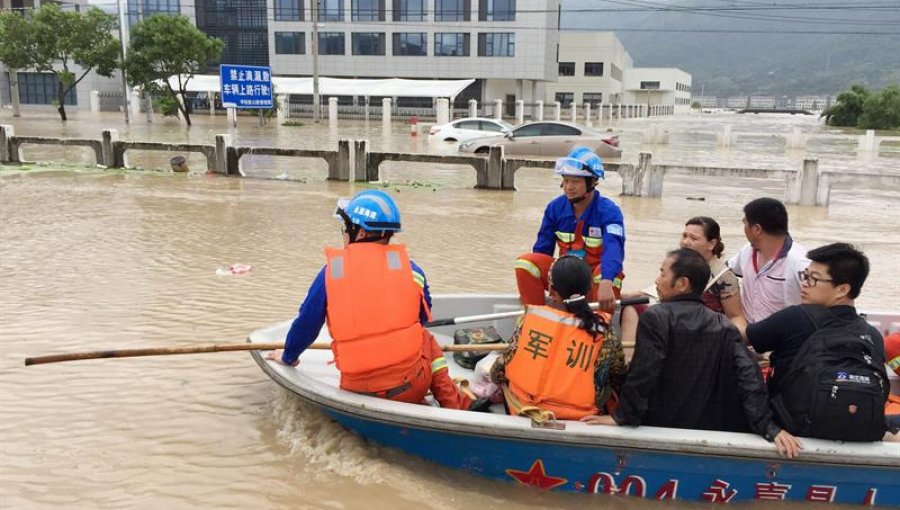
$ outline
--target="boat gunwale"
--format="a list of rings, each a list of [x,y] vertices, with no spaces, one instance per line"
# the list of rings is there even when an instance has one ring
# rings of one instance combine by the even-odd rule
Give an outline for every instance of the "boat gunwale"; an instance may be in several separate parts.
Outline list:
[[[566,422],[567,429],[563,431],[525,427],[526,419],[497,414],[472,413],[426,406],[416,406],[343,391],[306,374],[289,377],[264,358],[260,351],[251,351],[253,358],[266,374],[281,386],[304,399],[324,408],[362,419],[407,428],[415,428],[460,435],[470,435],[486,438],[562,444],[569,446],[579,446],[635,450],[649,453],[712,456],[736,460],[740,459],[827,466],[854,467],[879,469],[900,467],[900,443],[852,443],[852,445],[806,438],[801,438],[807,447],[797,459],[786,459],[778,455],[773,448],[752,448],[745,445],[730,444],[728,438],[744,440],[748,435],[763,441],[756,435],[716,431],[701,431],[651,427],[625,427],[615,428],[583,425],[576,422]],[[705,438],[672,438],[673,430],[688,435],[701,433]],[[427,415],[435,413],[447,414],[436,421]],[[860,449],[871,450],[864,455],[855,454]],[[809,451],[810,442],[821,451]],[[896,448],[896,454],[891,455],[891,448]],[[478,418],[481,422],[465,419]]]

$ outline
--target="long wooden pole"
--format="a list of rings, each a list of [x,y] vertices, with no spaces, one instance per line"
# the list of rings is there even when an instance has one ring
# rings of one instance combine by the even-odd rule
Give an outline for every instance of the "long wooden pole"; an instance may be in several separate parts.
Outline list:
[[[69,361],[110,358],[140,357],[144,356],[190,354],[217,352],[258,350],[273,350],[283,348],[284,342],[276,343],[214,344],[203,344],[190,346],[155,348],[123,349],[60,354],[26,358],[25,366]],[[476,315],[437,320],[425,324],[426,327],[432,327],[509,318],[524,314],[524,310],[502,312],[490,314]],[[478,344],[450,345],[442,346],[442,350],[446,352],[477,352],[503,350],[509,348],[507,343],[496,343],[494,344]],[[638,298],[624,299],[616,304],[622,306],[649,302],[647,298],[643,296]],[[308,349],[330,349],[330,343],[314,343]],[[597,308],[597,303],[590,303],[593,308]],[[623,346],[632,349],[633,344]]]

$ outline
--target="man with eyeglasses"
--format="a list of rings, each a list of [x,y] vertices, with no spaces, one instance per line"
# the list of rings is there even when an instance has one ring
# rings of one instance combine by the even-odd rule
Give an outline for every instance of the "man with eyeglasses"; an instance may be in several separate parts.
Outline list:
[[[728,261],[728,265],[736,275],[742,278],[741,299],[744,315],[749,323],[755,323],[788,306],[800,303],[800,285],[796,274],[808,265],[809,261],[804,255],[807,250],[792,238],[788,230],[788,214],[784,204],[773,198],[764,197],[753,200],[744,206],[744,232],[748,242],[737,255]]]
[[[848,243],[833,243],[811,250],[807,255],[810,260],[809,266],[796,275],[801,280],[800,293],[802,304],[788,307],[771,315],[765,319],[747,326],[747,340],[756,352],[772,352],[771,362],[775,372],[768,385],[773,397],[783,390],[781,384],[800,350],[818,328],[826,324],[842,324],[857,320],[859,316],[854,305],[869,272],[869,258]],[[877,329],[868,324],[863,336],[868,335],[874,355],[884,365],[884,343]]]

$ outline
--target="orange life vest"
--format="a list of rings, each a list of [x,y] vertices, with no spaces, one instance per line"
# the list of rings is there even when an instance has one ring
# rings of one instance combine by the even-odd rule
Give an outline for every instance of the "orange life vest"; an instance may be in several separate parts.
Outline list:
[[[336,365],[341,374],[341,389],[364,393],[384,391],[397,387],[409,381],[411,372],[418,370],[422,357],[423,331],[419,316],[424,300],[423,290],[414,280],[409,259],[404,245],[384,245],[376,243],[354,243],[343,249],[325,249],[327,260],[325,281],[327,298],[326,315]]]
[[[884,345],[886,362],[897,375],[900,375],[900,332],[895,332],[884,337]]]
[[[900,396],[889,393],[888,395],[888,399],[885,405],[885,415],[900,415]]]
[[[513,357],[506,367],[506,375],[509,381],[509,389],[523,404],[535,406],[554,413],[557,419],[576,419],[597,413],[595,401],[594,370],[605,337],[600,333],[595,340],[588,332],[578,328],[580,321],[574,315],[546,306],[529,306],[525,315],[521,331]]]
[[[573,233],[559,231],[555,232],[559,256],[560,257],[568,254],[577,256],[582,259],[593,269],[597,267],[600,263],[603,250],[603,244],[602,235],[595,237],[589,236],[587,237],[583,236],[584,220],[578,220]]]

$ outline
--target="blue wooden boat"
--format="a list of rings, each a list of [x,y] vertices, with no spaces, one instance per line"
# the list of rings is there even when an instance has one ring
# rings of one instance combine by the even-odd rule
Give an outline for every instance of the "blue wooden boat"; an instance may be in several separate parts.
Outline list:
[[[804,449],[798,459],[787,460],[777,455],[774,446],[758,436],[747,434],[644,427],[589,426],[578,422],[562,421],[563,429],[535,428],[529,419],[496,413],[475,413],[393,402],[339,390],[339,375],[332,362],[331,350],[308,350],[296,368],[265,360],[262,351],[251,351],[258,364],[277,383],[321,408],[337,422],[365,439],[470,473],[543,489],[592,493],[619,494],[650,499],[674,499],[725,503],[758,500],[814,501],[900,507],[900,442],[848,443],[803,439]],[[434,317],[452,317],[501,312],[519,309],[515,295],[445,295],[434,297]],[[290,322],[283,322],[251,333],[248,342],[266,343],[283,341]],[[868,319],[883,330],[900,328],[898,314],[868,314]],[[458,325],[432,329],[441,344],[452,344],[452,334]],[[512,332],[513,320],[472,324],[495,326],[505,339]],[[452,356],[447,357],[453,376],[466,376],[468,372],[453,363]],[[317,341],[329,341],[326,330]],[[892,383],[896,392],[900,385],[895,378]]]

